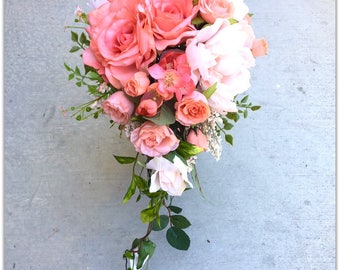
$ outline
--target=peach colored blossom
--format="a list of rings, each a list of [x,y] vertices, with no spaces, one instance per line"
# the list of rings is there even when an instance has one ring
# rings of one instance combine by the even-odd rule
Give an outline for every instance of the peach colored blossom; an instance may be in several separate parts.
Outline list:
[[[136,97],[142,95],[146,92],[149,85],[150,85],[150,81],[147,74],[145,72],[139,71],[141,72],[136,72],[131,79],[128,80],[125,85],[124,88],[125,93],[129,95],[129,96]]]
[[[151,182],[149,191],[152,193],[156,192],[160,189],[164,190],[171,196],[181,196],[184,191],[187,187],[193,188],[193,186],[188,179],[188,174],[189,170],[188,166],[181,161],[176,155],[173,161],[173,163],[163,157],[156,157],[149,161],[146,165],[147,168],[155,171],[151,177]]]
[[[122,91],[118,91],[113,94],[106,100],[101,105],[104,112],[106,114],[115,122],[121,124],[126,124],[129,122],[134,111],[134,103],[128,99],[124,92]]]
[[[200,0],[200,13],[204,20],[210,24],[214,23],[217,18],[222,18],[227,19],[232,18],[239,21],[243,20],[248,13],[249,9],[243,1],[244,0]]]
[[[159,157],[168,153],[175,150],[179,145],[179,141],[176,137],[173,131],[168,127],[164,125],[160,126],[150,121],[147,121],[137,128],[131,133],[130,139],[135,148],[137,152],[141,153],[150,157]]]
[[[268,46],[267,41],[263,38],[259,39],[255,39],[253,42],[252,49],[252,53],[254,57],[257,57],[266,55],[268,52]]]
[[[204,95],[197,91],[194,91],[191,95],[182,97],[184,98],[180,101],[176,102],[175,107],[176,111],[175,116],[177,121],[183,125],[188,126],[193,125],[204,122],[210,115],[210,111],[207,100]]]
[[[152,31],[153,31],[157,50],[163,50],[167,47],[177,45],[185,41],[186,39],[195,35],[197,31],[191,23],[192,20],[196,15],[199,9],[198,5],[194,6],[191,0],[145,0],[145,5],[144,9],[145,11],[151,19]]]
[[[145,100],[141,100],[136,110],[136,114],[147,117],[152,117],[156,115],[157,113],[158,108],[157,104],[154,100],[150,99],[143,99]]]
[[[184,52],[180,52],[176,50],[170,50],[161,56],[159,63],[151,66],[148,70],[150,74],[153,78],[158,80],[158,85],[157,90],[160,95],[164,97],[165,100],[168,100],[172,98],[175,93],[177,100],[181,100],[183,95],[189,95],[193,92],[195,88],[195,84],[191,77],[191,69],[187,61],[186,56]]]
[[[201,148],[202,148],[206,151],[208,148],[208,142],[207,138],[200,129],[195,129],[197,130],[192,129],[189,133],[186,139],[189,143]]]
[[[110,83],[115,87],[119,89],[123,87],[128,80],[137,72],[141,70],[145,70],[149,64],[155,60],[156,56],[156,49],[149,19],[142,13],[137,12],[138,8],[139,0],[131,0],[127,1],[111,1],[103,4],[89,13],[88,18],[90,26],[87,29],[91,40],[89,48],[84,51],[83,58],[84,63],[97,69],[99,74],[104,74]]]
[[[249,82],[250,78],[249,68],[255,65],[255,59],[251,51],[252,44],[255,38],[252,28],[246,21],[239,22],[231,25],[227,20],[217,19],[215,23],[200,30],[196,37],[188,41],[186,51],[188,61],[192,71],[192,77],[195,82],[199,82],[199,88],[204,91],[215,83],[217,83],[217,90],[208,100],[210,107],[222,114],[236,110],[236,105],[232,104],[235,96],[247,90],[250,86]]]

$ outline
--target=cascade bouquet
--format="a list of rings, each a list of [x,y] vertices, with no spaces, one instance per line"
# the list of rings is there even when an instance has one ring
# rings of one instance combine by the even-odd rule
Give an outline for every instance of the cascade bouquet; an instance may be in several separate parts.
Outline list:
[[[260,108],[248,101],[248,96],[239,96],[250,87],[250,74],[249,69],[255,65],[255,58],[267,54],[267,44],[264,38],[256,39],[251,24],[251,14],[243,0],[97,0],[90,3],[90,12],[84,12],[82,8],[77,7],[75,21],[76,25],[66,27],[76,29],[71,31],[71,39],[75,43],[70,52],[78,52],[82,58],[82,68],[64,65],[69,74],[69,80],[75,80],[77,87],[85,86],[92,98],[88,103],[69,108],[76,120],[82,120],[92,117],[97,118],[102,114],[110,119],[111,126],[117,126],[133,145],[136,151],[135,157],[113,155],[120,164],[132,164],[132,177],[122,202],[127,203],[134,195],[137,202],[144,196],[150,201],[140,213],[141,222],[148,225],[146,234],[134,240],[130,248],[125,251],[123,257],[126,261],[125,269],[141,269],[146,266],[153,254],[156,246],[150,239],[150,235],[153,230],[166,230],[166,238],[170,245],[181,250],[188,250],[191,241],[185,230],[191,224],[181,213],[183,209],[173,204],[174,198],[182,195],[184,191],[195,187],[201,191],[195,164],[198,154],[204,151],[210,152],[216,160],[220,159],[222,138],[232,145],[233,138],[229,131],[241,117],[246,118],[249,110],[254,111]]]

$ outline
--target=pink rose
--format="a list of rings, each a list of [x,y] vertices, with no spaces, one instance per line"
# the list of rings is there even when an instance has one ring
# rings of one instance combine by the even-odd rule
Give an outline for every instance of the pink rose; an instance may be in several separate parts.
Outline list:
[[[208,148],[208,142],[207,138],[200,129],[195,129],[197,130],[192,129],[189,133],[187,137],[187,142],[189,142],[191,144],[204,149],[206,151]]]
[[[217,82],[217,90],[208,100],[210,106],[216,111],[222,114],[226,114],[230,109],[232,103],[235,96],[247,90],[250,85],[249,81],[250,77],[249,68],[255,65],[255,59],[251,51],[252,45],[255,38],[252,28],[246,21],[239,22],[231,25],[227,20],[217,19],[213,25],[202,28],[195,38],[188,40],[186,50],[187,58],[192,70],[192,76],[195,82],[199,82],[200,87],[203,91]],[[236,110],[236,105],[234,105],[231,111]]]
[[[141,71],[142,72],[136,72],[131,79],[128,80],[125,85],[124,89],[125,93],[129,95],[130,96],[135,97],[139,96],[143,94],[147,91],[148,86],[150,85],[150,81],[147,74],[146,73]]]
[[[200,13],[204,20],[210,24],[214,23],[217,18],[222,18],[227,19],[231,18],[235,19],[239,21],[244,20],[250,9],[244,4],[243,0],[200,0]]]
[[[255,39],[252,46],[252,52],[254,57],[257,57],[266,55],[268,52],[268,46],[267,41],[263,38],[259,39]]]
[[[176,120],[180,123],[185,126],[189,126],[204,122],[208,118],[210,114],[210,110],[208,104],[208,102],[204,95],[198,92],[199,91],[194,91],[191,95],[182,97],[184,98],[175,104],[176,113],[175,114]]]
[[[145,10],[148,14],[152,23],[152,29],[155,38],[157,50],[163,50],[169,46],[174,46],[180,44],[188,38],[194,36],[197,32],[195,28],[191,23],[192,20],[196,15],[199,9],[199,5],[193,6],[192,0],[145,0]]]
[[[127,1],[112,1],[103,4],[89,13],[88,18],[90,26],[87,29],[90,36],[90,47],[83,52],[83,62],[87,65],[91,66],[98,70],[99,74],[104,74],[110,83],[115,87],[119,89],[137,72],[146,68],[156,57],[156,49],[149,19],[142,13],[138,12],[138,8],[139,0],[131,0]]]
[[[189,169],[176,155],[173,161],[173,163],[166,159],[162,157],[156,157],[149,161],[145,166],[149,169],[155,170],[151,177],[151,182],[149,191],[152,193],[156,192],[160,189],[164,190],[171,196],[181,196],[184,190],[188,187],[193,188],[193,185],[189,182],[188,177],[188,173]]]
[[[177,149],[178,145],[179,145],[179,141],[176,137],[171,129],[165,125],[161,126],[157,125],[150,121],[146,121],[148,122],[143,123],[140,127],[135,129],[131,134],[130,139],[134,146],[136,151],[148,156],[153,157],[159,157]]]
[[[104,112],[106,114],[115,122],[121,124],[126,124],[129,122],[134,111],[134,103],[127,98],[123,91],[118,91],[113,94],[106,100],[101,105]]]

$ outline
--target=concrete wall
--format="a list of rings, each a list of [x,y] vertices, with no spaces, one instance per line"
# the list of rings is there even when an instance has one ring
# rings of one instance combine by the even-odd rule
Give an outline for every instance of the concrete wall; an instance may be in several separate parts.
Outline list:
[[[193,225],[187,230],[192,240],[189,252],[176,251],[167,244],[164,233],[154,233],[151,238],[157,245],[155,256],[150,264],[150,269],[196,269],[261,270],[272,269],[329,270],[335,267],[335,2],[329,0],[246,1],[254,15],[253,26],[258,37],[264,36],[268,40],[270,53],[267,57],[258,59],[257,65],[252,71],[252,87],[249,91],[251,101],[262,106],[262,110],[250,114],[248,119],[240,121],[233,131],[234,148],[225,144],[222,159],[218,163],[208,154],[201,155],[198,160],[201,183],[209,200],[203,200],[195,189],[176,200]],[[136,236],[143,235],[146,228],[138,221],[139,212],[145,205],[131,202],[122,207],[121,200],[130,180],[131,168],[117,164],[111,154],[126,155],[135,153],[126,138],[118,139],[116,129],[110,129],[107,119],[90,120],[80,123],[63,115],[60,110],[87,101],[86,92],[67,80],[67,75],[62,62],[76,63],[80,59],[70,56],[67,51],[71,47],[70,34],[62,28],[71,23],[76,5],[86,6],[86,1],[49,1],[5,0],[4,5],[4,116],[4,229],[5,269],[33,270],[81,269],[94,270],[123,269],[122,253]]]

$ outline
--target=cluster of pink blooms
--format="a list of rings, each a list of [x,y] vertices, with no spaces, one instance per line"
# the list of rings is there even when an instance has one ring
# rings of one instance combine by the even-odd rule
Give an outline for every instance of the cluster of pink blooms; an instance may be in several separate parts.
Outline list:
[[[89,27],[86,29],[90,38],[90,47],[83,52],[83,63],[94,68],[104,79],[106,84],[112,85],[117,91],[101,103],[102,109],[113,121],[122,125],[130,125],[133,119],[144,119],[131,131],[130,140],[138,152],[151,158],[146,167],[155,171],[151,178],[150,193],[161,189],[167,191],[170,195],[179,196],[191,184],[186,177],[190,167],[177,157],[172,163],[163,156],[177,149],[182,139],[207,151],[208,145],[206,134],[196,126],[203,123],[214,113],[222,115],[237,111],[234,98],[248,89],[250,77],[249,68],[255,65],[255,57],[267,54],[267,42],[263,39],[256,39],[251,24],[248,8],[242,0],[200,0],[194,5],[192,0],[130,0],[126,1],[110,0],[92,1],[93,10],[88,14]],[[177,124],[187,131],[184,137],[179,138],[169,125],[159,125],[151,120],[160,113],[164,105],[173,113]],[[192,23],[197,16],[202,17],[207,25],[198,29]],[[208,99],[204,92],[216,83],[216,91]]]

